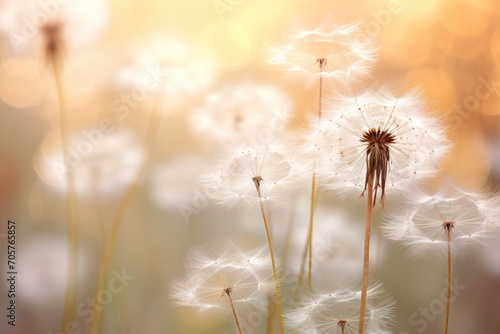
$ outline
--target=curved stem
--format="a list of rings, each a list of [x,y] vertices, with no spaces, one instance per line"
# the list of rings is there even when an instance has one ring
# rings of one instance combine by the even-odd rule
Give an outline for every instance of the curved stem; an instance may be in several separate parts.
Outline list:
[[[365,315],[367,292],[368,285],[369,267],[370,236],[371,226],[372,221],[373,201],[373,178],[370,174],[367,181],[367,191],[366,206],[367,210],[366,215],[365,230],[363,270],[362,287],[360,310],[358,332],[358,334],[362,334],[363,332]]]
[[[67,120],[66,102],[64,96],[60,66],[56,58],[52,58],[51,64],[54,74],[57,90],[60,113],[60,121],[62,144],[63,155],[65,170],[67,197],[67,209],[68,229],[69,249],[68,270],[63,317],[61,325],[61,331],[65,331],[68,324],[72,322],[76,302],[78,261],[78,220],[77,203],[73,175],[66,164],[67,160],[67,154],[66,150],[69,144],[69,134]]]
[[[451,279],[452,273],[451,252],[451,234],[450,236],[451,231],[447,231],[447,238],[448,250],[447,259],[448,263],[447,272],[447,299],[446,312],[445,321],[444,334],[448,334],[449,320],[450,311],[451,297],[451,283],[452,285]]]
[[[275,263],[273,247],[269,229],[269,225],[267,219],[267,218],[263,204],[260,188],[259,180],[254,180],[256,188],[258,195],[260,207],[265,227],[268,244],[272,263],[273,275],[275,285],[277,306],[280,328],[280,333],[284,334],[284,328],[282,314],[282,308],[280,299],[279,282]]]
[[[122,222],[127,208],[137,187],[139,178],[141,177],[144,171],[157,134],[161,117],[161,110],[156,106],[153,111],[148,128],[145,143],[145,152],[146,152],[134,178],[129,185],[121,201],[116,215],[113,221],[110,234],[107,242],[100,262],[98,283],[96,293],[105,287],[108,269],[116,244]],[[95,316],[91,323],[90,322],[88,333],[93,334],[98,333],[104,310],[100,312],[96,312]]]

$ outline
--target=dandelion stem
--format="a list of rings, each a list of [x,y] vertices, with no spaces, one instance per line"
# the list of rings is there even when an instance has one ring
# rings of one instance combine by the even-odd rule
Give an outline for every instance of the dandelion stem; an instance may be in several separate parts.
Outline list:
[[[314,213],[315,209],[316,193],[316,174],[314,170],[313,172],[311,186],[311,190],[310,213],[309,225],[308,240],[308,285],[310,292],[312,289],[312,253],[313,233]]]
[[[116,214],[112,224],[111,231],[109,236],[100,262],[98,283],[96,291],[100,291],[105,287],[108,269],[116,244],[121,224],[127,208],[137,187],[138,181],[145,169],[147,163],[148,157],[151,152],[161,119],[161,112],[158,108],[158,98],[155,107],[152,113],[145,140],[145,151],[146,153],[135,175],[122,198]],[[88,333],[95,334],[99,332],[100,325],[103,315],[104,309],[100,312],[97,312],[93,320],[90,324]]]
[[[370,239],[370,233],[372,220],[373,200],[373,176],[369,174],[367,182],[366,215],[364,249],[363,270],[361,299],[360,310],[359,323],[358,334],[362,334],[363,333],[365,314],[369,271],[369,261]]]
[[[318,112],[318,116],[319,120],[321,120],[322,114],[322,103],[323,83],[323,70],[326,64],[327,60],[326,58],[318,58],[317,61],[319,65],[319,99],[318,103],[319,105]]]
[[[61,325],[61,329],[64,333],[67,324],[72,322],[76,302],[78,249],[78,219],[77,204],[73,174],[69,169],[66,169],[67,207],[69,249],[68,270],[63,317]],[[67,154],[66,149],[69,144],[69,137],[67,121],[67,115],[66,104],[62,81],[60,64],[55,57],[51,57],[51,66],[53,70],[55,79],[60,111],[60,122],[64,163],[67,161]]]
[[[446,314],[445,319],[444,334],[448,334],[449,320],[450,309],[451,299],[451,279],[452,273],[451,252],[451,230],[447,229],[447,244],[448,248],[447,259],[448,263],[447,268],[447,299]]]
[[[274,253],[267,218],[264,207],[260,189],[260,184],[261,178],[255,177],[254,181],[259,199],[259,203],[265,227],[268,244],[272,263],[273,275],[276,291],[276,297],[278,313],[280,328],[280,333],[284,334],[284,329],[282,315],[282,310],[280,298],[279,284],[278,279],[274,256]]]
[[[238,317],[236,312],[231,294],[231,292],[230,291],[226,291],[226,295],[227,294],[229,298],[230,304],[235,321],[238,331],[239,334],[243,334],[242,330],[241,329]]]
[[[294,298],[295,302],[299,302],[300,290],[302,288],[305,270],[305,266],[309,248],[307,242],[306,243],[303,252],[301,260],[301,264],[299,273],[298,278],[297,286],[295,291]]]
[[[273,325],[274,316],[273,301],[271,296],[269,296],[268,301],[269,306],[268,307],[268,318],[266,334],[272,334],[273,332],[273,328],[272,323]]]

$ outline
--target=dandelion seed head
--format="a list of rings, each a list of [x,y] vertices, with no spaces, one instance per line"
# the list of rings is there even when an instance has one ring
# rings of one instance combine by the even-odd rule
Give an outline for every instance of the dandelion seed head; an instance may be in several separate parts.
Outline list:
[[[313,333],[317,334],[330,333],[358,333],[359,317],[360,291],[351,287],[327,292],[316,292],[306,297],[296,306],[284,314],[285,323],[290,330],[296,331],[302,333]],[[375,333],[374,329],[385,330],[393,323],[394,311],[395,304],[393,299],[387,296],[380,284],[369,286],[367,293],[367,303],[365,317],[365,330],[369,333]]]
[[[294,22],[288,30],[286,40],[280,45],[268,47],[268,63],[282,67],[288,74],[301,74],[305,76],[309,84],[317,80],[320,76],[342,82],[358,80],[369,73],[376,56],[376,49],[371,39],[366,38],[362,39],[356,38],[356,34],[361,26],[360,22],[343,25],[336,24],[331,20],[326,20],[323,24],[314,28],[306,28],[302,23]]]
[[[437,194],[428,194],[421,190],[415,190],[415,201],[408,198],[400,208],[392,207],[386,214],[384,229],[384,234],[389,238],[409,248],[410,255],[434,258],[443,261],[446,254],[449,236],[453,255],[472,250],[478,246],[488,244],[488,240],[497,235],[499,217],[496,208],[477,204],[482,202],[494,200],[479,192],[464,191],[448,182]]]
[[[334,156],[330,164],[325,164],[322,171],[331,177],[334,170],[340,177],[332,179],[330,186],[336,191],[347,191],[357,189],[362,195],[366,189],[369,177],[373,178],[374,204],[378,197],[383,206],[386,190],[398,189],[405,191],[411,183],[434,174],[439,169],[439,161],[450,147],[444,135],[444,129],[439,119],[426,113],[425,106],[416,92],[411,92],[397,98],[381,90],[376,92],[366,92],[354,97],[343,97],[333,101],[331,107],[327,108],[328,122],[336,124],[335,131],[331,130],[331,135],[328,141],[335,148],[333,152]]]
[[[240,145],[234,149],[228,149],[220,160],[213,173],[209,173],[203,176],[202,181],[207,194],[218,204],[223,205],[233,205],[239,202],[243,201],[253,206],[259,203],[259,193],[263,201],[269,201],[277,199],[282,192],[288,190],[293,178],[293,170],[292,165],[287,157],[287,150],[279,145],[264,145],[260,144],[252,145],[245,144],[244,146]]]
[[[172,295],[178,305],[196,307],[200,312],[209,311],[214,311],[226,316],[231,314],[230,304],[227,298],[230,294],[235,307],[238,311],[253,310],[265,311],[267,305],[267,298],[274,288],[273,276],[270,257],[266,247],[257,248],[249,251],[244,251],[232,242],[226,242],[218,252],[199,247],[193,248],[186,266],[186,278],[173,283]]]

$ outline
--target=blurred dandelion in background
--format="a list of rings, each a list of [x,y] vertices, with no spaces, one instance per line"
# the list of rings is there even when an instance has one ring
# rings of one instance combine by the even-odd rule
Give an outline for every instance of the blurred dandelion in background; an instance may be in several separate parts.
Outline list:
[[[211,141],[220,144],[230,141],[240,141],[253,135],[266,128],[277,132],[283,131],[291,115],[291,100],[278,87],[246,83],[236,84],[208,93],[200,105],[192,110],[190,114],[190,123],[194,131],[204,142]]]
[[[19,297],[24,301],[34,306],[43,308],[48,303],[58,305],[62,307],[61,301],[64,296],[68,278],[68,268],[70,260],[68,250],[68,242],[65,236],[51,235],[47,235],[28,240],[22,252],[18,257],[19,264],[18,271],[25,273],[19,276],[19,287],[23,292]],[[82,249],[78,256],[79,266],[78,278],[82,279],[88,279],[91,263],[87,252]]]
[[[75,191],[82,196],[94,196],[105,197],[118,194],[132,181],[137,169],[144,157],[142,148],[133,134],[129,132],[119,132],[112,134],[105,134],[95,129],[91,131],[85,131],[83,135],[75,136],[71,139],[69,147],[63,148],[68,151],[68,161],[64,161],[60,146],[54,146],[51,142],[51,135],[47,136],[33,162],[38,175],[44,182],[58,190],[64,192],[66,188],[64,173],[73,173],[75,180]]]
[[[53,36],[64,48],[61,52],[72,52],[74,48],[85,45],[97,38],[108,22],[108,10],[105,2],[97,0],[84,1],[80,0],[73,0],[66,3],[52,2],[46,2],[43,7],[39,1],[27,0],[29,1],[3,0],[0,4],[0,29],[4,30],[13,49],[20,52],[40,47],[36,44],[43,42],[42,36]],[[47,50],[55,46],[48,40]]]

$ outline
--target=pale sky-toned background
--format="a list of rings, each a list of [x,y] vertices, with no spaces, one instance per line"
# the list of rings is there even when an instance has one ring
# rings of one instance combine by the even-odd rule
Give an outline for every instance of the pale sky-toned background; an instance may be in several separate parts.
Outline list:
[[[197,115],[225,103],[232,108],[254,102],[262,88],[272,103],[289,106],[288,129],[303,129],[307,115],[316,110],[317,85],[306,85],[300,77],[288,78],[282,71],[267,64],[266,46],[284,39],[290,19],[297,18],[313,24],[329,16],[344,23],[363,19],[362,29],[375,39],[379,52],[372,75],[359,85],[390,85],[400,88],[420,87],[429,108],[442,117],[454,146],[443,163],[443,171],[436,179],[449,178],[469,189],[480,189],[485,183],[498,188],[500,175],[500,4],[494,0],[372,0],[336,1],[190,0],[182,1],[138,0],[109,0],[92,9],[78,8],[78,12],[90,10],[68,37],[78,42],[66,44],[63,82],[68,103],[70,130],[77,144],[86,141],[95,160],[78,165],[81,261],[78,304],[95,294],[98,264],[117,206],[140,161],[147,125],[157,97],[162,95],[151,89],[126,108],[123,101],[149,75],[157,75],[162,67],[170,68],[170,83],[162,97],[162,121],[150,159],[126,213],[112,265],[117,271],[123,268],[135,277],[106,309],[102,333],[235,333],[233,322],[196,314],[194,310],[174,306],[169,293],[171,278],[182,276],[184,256],[191,245],[248,233],[256,244],[266,243],[263,234],[242,226],[259,215],[248,209],[225,210],[203,201],[187,223],[179,209],[183,204],[192,205],[199,195],[196,179],[221,144],[217,134],[196,131]],[[64,186],[52,163],[60,157],[59,111],[52,74],[44,62],[40,36],[28,39],[25,48],[14,49],[9,38],[8,14],[0,14],[0,196],[0,272],[6,272],[6,223],[9,218],[18,222],[19,304],[16,329],[7,326],[2,310],[1,333],[57,333],[62,311],[66,234]],[[383,240],[378,278],[397,300],[397,323],[393,328],[394,333],[436,333],[442,330],[443,311],[422,331],[408,319],[422,307],[428,307],[444,287],[445,267],[410,261],[392,244]],[[476,253],[455,260],[455,273],[459,283],[468,286],[451,306],[452,333],[500,333],[500,256],[496,255]],[[42,2],[20,0],[29,17],[43,9]],[[5,310],[5,282],[1,280],[0,309]],[[106,133],[97,131],[105,118],[113,129]],[[86,329],[86,316],[76,316],[79,326]],[[362,205],[355,205],[353,211],[362,220]],[[329,86],[325,96],[333,94],[342,87]],[[102,169],[104,174],[95,175],[94,165]],[[262,325],[254,333],[265,332]],[[95,37],[87,33],[95,28]],[[99,141],[110,139],[105,146]]]

